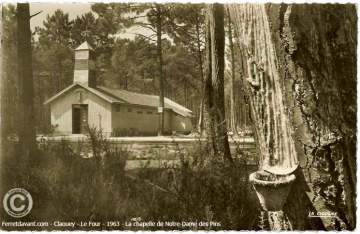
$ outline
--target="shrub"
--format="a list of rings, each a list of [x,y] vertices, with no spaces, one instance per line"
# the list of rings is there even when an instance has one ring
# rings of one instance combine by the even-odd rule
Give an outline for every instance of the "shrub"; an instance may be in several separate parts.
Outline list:
[[[94,156],[90,158],[83,158],[74,150],[74,146],[64,140],[54,145],[46,144],[31,161],[30,165],[21,165],[21,162],[10,160],[3,161],[2,177],[5,182],[4,190],[14,187],[21,187],[27,189],[32,195],[36,204],[28,217],[29,220],[45,220],[50,222],[55,220],[80,221],[88,220],[97,221],[106,221],[115,220],[123,223],[139,216],[143,221],[213,221],[221,223],[221,227],[214,227],[210,229],[252,229],[257,216],[257,201],[248,182],[248,174],[257,168],[250,168],[239,159],[234,160],[234,165],[225,164],[220,158],[208,158],[208,145],[202,141],[185,151],[179,145],[176,154],[180,161],[180,165],[176,166],[169,165],[163,168],[142,168],[132,171],[125,171],[126,162],[129,152],[111,145],[99,129],[89,129],[90,145],[81,145],[76,147],[83,149],[90,148]],[[10,159],[16,153],[15,145],[10,152],[6,152]],[[27,170],[12,170],[20,165],[23,169],[28,166]],[[113,227],[118,230],[125,227]],[[154,231],[159,228],[149,228]],[[179,229],[194,229],[184,227]],[[81,142],[77,144],[87,144]]]

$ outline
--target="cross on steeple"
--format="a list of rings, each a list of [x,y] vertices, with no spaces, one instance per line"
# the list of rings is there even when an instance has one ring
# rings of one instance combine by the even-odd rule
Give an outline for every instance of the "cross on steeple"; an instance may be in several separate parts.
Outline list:
[[[88,41],[90,37],[90,30],[87,29],[87,25],[86,28],[82,33],[81,31],[81,36],[86,40],[84,41]]]

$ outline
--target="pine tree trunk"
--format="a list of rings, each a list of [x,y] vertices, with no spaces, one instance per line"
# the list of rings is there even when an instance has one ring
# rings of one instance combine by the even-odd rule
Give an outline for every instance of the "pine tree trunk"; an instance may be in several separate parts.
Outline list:
[[[357,17],[355,5],[300,5],[252,4],[235,5],[229,7],[237,38],[240,43],[239,48],[248,60],[247,73],[243,78],[246,84],[246,93],[250,100],[250,107],[261,153],[262,169],[267,163],[268,170],[276,174],[295,173],[297,178],[292,187],[284,211],[291,219],[291,223],[294,229],[305,230],[316,224],[320,228],[325,227],[314,219],[309,220],[308,215],[319,203],[309,199],[307,192],[310,185],[314,191],[335,188],[332,196],[318,195],[327,202],[334,203],[333,207],[327,207],[330,211],[336,213],[336,222],[343,222],[345,229],[352,230],[356,227],[355,206],[356,136],[356,35]],[[325,176],[307,184],[317,175],[319,169],[329,178],[323,186]],[[337,36],[332,36],[334,29],[342,35],[342,40],[334,40]],[[298,164],[307,169],[305,174],[301,169],[295,170]],[[338,95],[341,89],[346,95]],[[308,166],[309,159],[313,162]],[[328,20],[331,14],[333,20]],[[307,19],[299,22],[298,19]]]
[[[197,127],[197,131],[200,135],[201,136],[203,135],[204,123],[204,95],[203,93],[201,96],[199,111],[199,115]],[[202,88],[203,92],[204,93],[205,93],[205,88]]]
[[[235,62],[234,47],[232,29],[230,15],[229,11],[227,11],[228,23],[228,35],[229,45],[231,57],[231,74],[230,99],[230,128],[236,135],[237,133],[237,125],[235,109],[235,94],[234,90],[235,80]]]
[[[4,88],[4,84],[7,84],[7,81],[3,80],[5,79],[2,79],[0,83],[0,111],[2,114],[0,115],[1,117],[0,136],[0,157],[2,156],[3,148],[4,132],[7,132],[7,130],[4,126],[3,124],[5,119],[4,116],[4,110],[6,109],[4,105],[8,105],[7,104],[4,94],[5,89]],[[2,55],[0,58],[0,77],[3,78],[3,57]],[[0,19],[0,27],[2,30],[3,26],[3,15],[2,16]],[[0,43],[0,52],[3,56],[3,44],[4,43]],[[1,29],[0,31],[0,38],[1,42],[3,42],[3,34]],[[0,12],[4,13],[3,12],[2,6],[0,3]],[[6,122],[8,122],[7,120],[6,118]]]
[[[56,92],[60,92],[62,88],[62,72],[61,74],[62,69],[61,64],[61,60],[58,60],[57,63],[57,88]]]
[[[198,61],[199,70],[201,81],[201,95],[200,93],[201,98],[199,111],[199,115],[197,129],[201,136],[203,132],[203,124],[204,100],[204,95],[205,91],[204,82],[204,70],[203,72],[204,66],[203,61],[201,48],[200,31],[200,27],[199,22],[196,26],[197,45]]]
[[[17,3],[17,15],[18,57],[18,72],[20,99],[20,103],[19,114],[20,118],[18,134],[22,152],[21,153],[23,159],[27,160],[34,152],[36,145],[34,123],[35,123],[33,98],[34,94],[32,66],[32,59],[31,36],[30,26],[29,3]]]
[[[164,134],[164,84],[163,67],[162,46],[162,23],[161,10],[161,6],[157,4],[156,5],[157,13],[156,18],[156,22],[157,42],[157,52],[158,62],[159,82],[159,87],[160,91],[159,98],[159,109],[161,109],[160,113],[159,114],[159,124],[158,135],[160,136]]]
[[[232,162],[227,134],[225,114],[224,87],[224,51],[225,43],[224,20],[224,8],[222,4],[213,4],[208,5],[206,27],[206,59],[205,92],[205,101],[207,122],[206,125],[207,135],[209,136],[212,148],[212,153],[215,155],[222,154],[228,161]]]

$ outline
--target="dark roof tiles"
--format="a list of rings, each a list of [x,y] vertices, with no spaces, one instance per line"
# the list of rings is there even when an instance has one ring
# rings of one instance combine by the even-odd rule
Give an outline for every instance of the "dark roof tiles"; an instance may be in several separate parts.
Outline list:
[[[143,105],[147,106],[158,107],[159,105],[159,96],[153,95],[144,94],[132,92],[120,89],[115,89],[101,86],[97,86],[97,90],[101,91],[109,95],[109,94],[114,96],[127,103],[139,105]],[[173,101],[167,98],[166,97],[164,101],[165,103],[165,108],[171,109],[175,112],[183,116],[187,117],[192,115],[192,111]]]

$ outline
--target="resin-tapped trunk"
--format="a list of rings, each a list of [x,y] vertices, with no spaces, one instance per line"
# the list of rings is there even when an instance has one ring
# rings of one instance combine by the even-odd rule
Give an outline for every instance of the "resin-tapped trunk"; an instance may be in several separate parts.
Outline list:
[[[239,43],[239,48],[243,53],[243,59],[245,68],[243,72],[246,86],[246,91],[251,103],[251,108],[260,154],[260,171],[250,174],[250,180],[253,185],[259,200],[261,206],[273,221],[272,223],[283,223],[287,217],[282,210],[291,188],[292,183],[295,179],[295,175],[290,175],[298,168],[298,161],[293,138],[293,130],[289,120],[289,116],[285,104],[286,102],[279,70],[279,66],[274,45],[272,40],[270,27],[266,12],[265,4],[246,4],[232,7],[232,15]],[[282,229],[285,225],[273,225],[272,229]]]
[[[316,212],[320,201],[323,208],[336,213],[334,226],[329,219],[321,218],[326,228],[351,229],[355,228],[356,166],[356,71],[357,21],[355,4],[235,4],[228,5],[234,26],[236,38],[241,46],[237,48],[242,55],[242,67],[247,94],[250,98],[257,137],[261,154],[260,163],[261,168],[274,174],[289,174],[293,172],[297,178],[292,187],[284,209],[294,229],[320,228],[321,224],[315,218],[309,217],[309,212]],[[330,192],[334,196],[327,196]]]
[[[255,125],[259,146],[260,154],[260,167],[274,174],[288,174],[292,172],[297,168],[298,164],[297,156],[291,128],[285,105],[282,83],[278,68],[279,66],[275,51],[275,47],[272,41],[269,23],[267,17],[265,5],[261,4],[246,4],[230,7],[237,35],[237,38],[240,43],[240,48],[243,52],[244,57],[242,59],[245,63],[246,69],[244,72],[247,85],[247,92],[250,98],[253,118]]]

